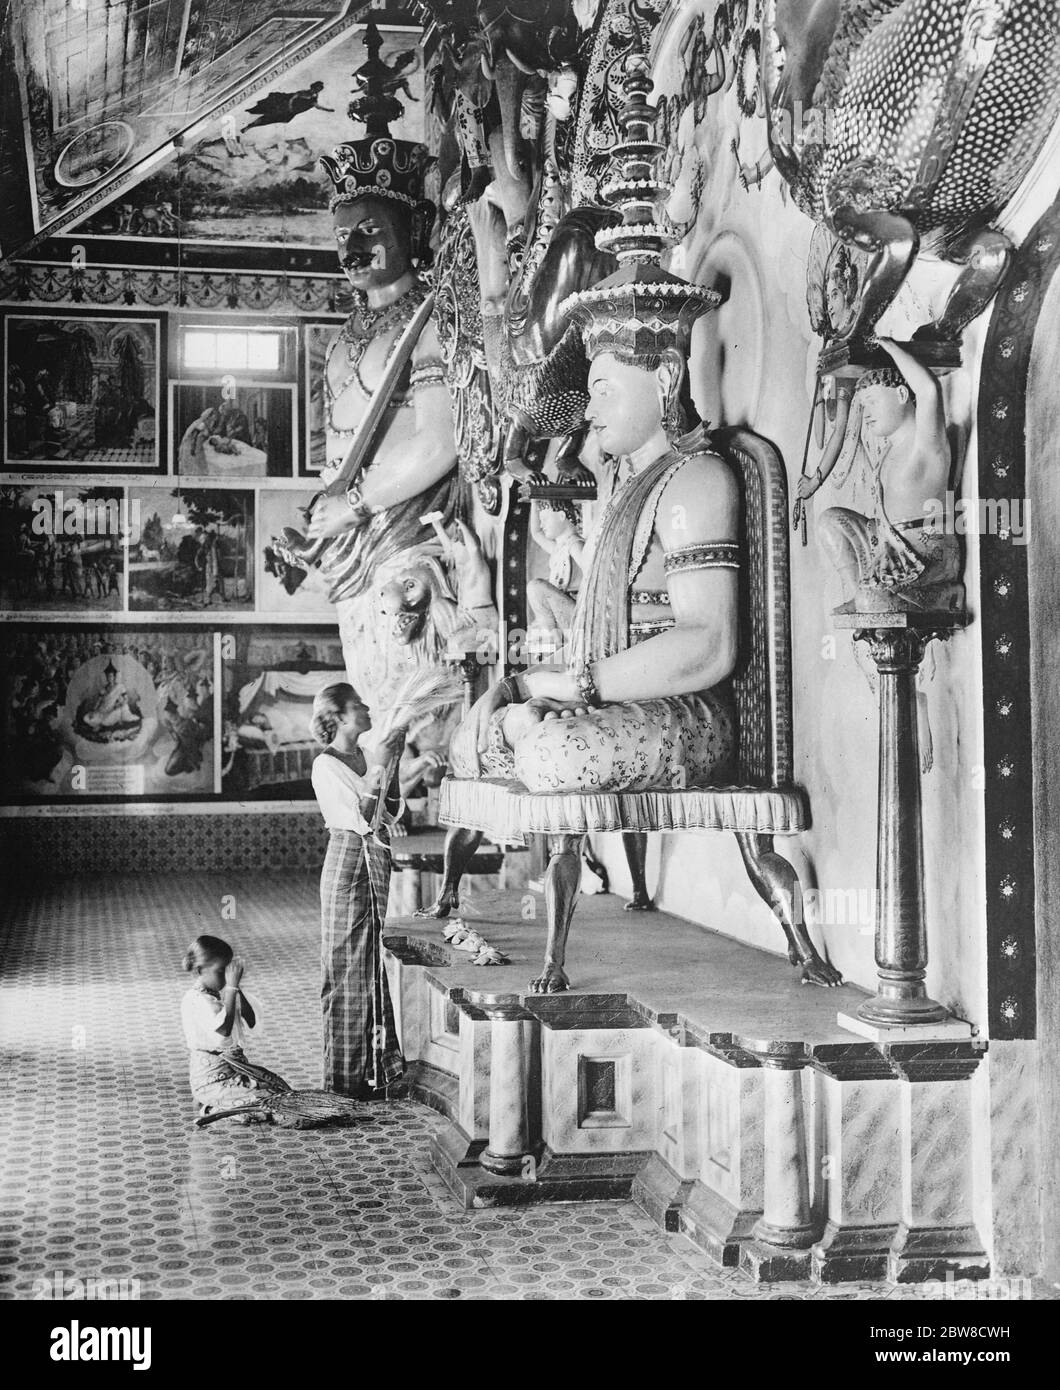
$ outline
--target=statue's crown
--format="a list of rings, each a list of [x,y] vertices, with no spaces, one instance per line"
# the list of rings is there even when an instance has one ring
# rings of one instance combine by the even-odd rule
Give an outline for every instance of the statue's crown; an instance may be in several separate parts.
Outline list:
[[[378,57],[382,41],[374,21],[369,20],[365,32],[366,62],[352,74],[357,85],[347,111],[352,119],[365,122],[366,137],[337,145],[329,155],[320,156],[320,163],[336,189],[329,202],[330,209],[369,196],[395,200],[415,209],[423,203],[425,173],[435,161],[423,144],[392,137],[388,123],[402,116],[404,108],[394,93],[400,88],[407,88],[404,72],[415,58],[415,51],[399,55],[391,66]]]
[[[643,356],[674,347],[687,358],[694,320],[718,305],[721,297],[716,291],[690,283],[660,267],[661,257],[675,242],[672,226],[663,206],[671,187],[658,176],[658,163],[666,148],[653,139],[656,112],[647,99],[652,84],[647,60],[638,53],[627,57],[624,85],[628,97],[617,119],[624,137],[610,151],[612,172],[600,190],[604,200],[621,213],[622,221],[596,233],[597,247],[611,251],[621,263],[618,270],[592,288],[569,297],[560,309],[579,330],[588,359],[613,349]]]

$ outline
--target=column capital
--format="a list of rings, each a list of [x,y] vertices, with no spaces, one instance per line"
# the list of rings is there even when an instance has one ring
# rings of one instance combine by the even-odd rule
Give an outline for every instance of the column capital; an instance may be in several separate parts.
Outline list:
[[[733,1035],[733,1043],[742,1050],[753,1055],[761,1066],[772,1070],[799,1071],[809,1063],[810,1057],[803,1041],[786,1041],[750,1038],[742,1035]]]
[[[477,1009],[491,1021],[512,1022],[532,1021],[534,1017],[523,1005],[521,996],[517,993],[497,992],[481,990],[469,990],[465,996],[467,1003]]]

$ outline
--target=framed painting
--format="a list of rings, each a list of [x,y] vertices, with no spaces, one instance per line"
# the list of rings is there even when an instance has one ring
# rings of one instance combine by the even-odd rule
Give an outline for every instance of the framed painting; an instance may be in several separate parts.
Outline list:
[[[303,59],[254,87],[252,95],[219,99],[217,113],[198,122],[176,157],[78,225],[77,235],[179,240],[185,244],[207,243],[274,245],[312,249],[335,246],[328,206],[330,185],[318,160],[341,140],[360,136],[347,119],[352,73],[366,61],[362,27],[358,26],[312,48]],[[242,51],[230,47],[236,26],[219,0],[198,0],[180,57],[182,77],[205,77],[222,58],[242,73],[250,71],[237,55],[243,51],[251,62],[265,57],[284,41],[293,46],[290,15],[273,18],[243,40]],[[395,138],[422,141],[425,137],[424,73],[418,28],[380,26],[382,62],[403,64],[402,115],[390,123]]]
[[[71,613],[118,612],[124,609],[126,540],[131,521],[123,487],[0,485],[0,612],[67,612]]]
[[[258,497],[258,573],[257,580],[258,612],[288,619],[297,615],[335,621],[335,608],[328,598],[324,581],[319,569],[292,563],[292,556],[285,546],[285,531],[291,530],[305,534],[307,514],[317,491],[308,488],[297,490],[262,490]]]
[[[295,419],[295,386],[241,380],[232,376],[223,384],[181,381],[170,383],[171,454],[175,473],[228,480],[292,476],[297,449]]]
[[[224,794],[243,800],[312,800],[311,764],[321,750],[309,731],[313,700],[318,691],[347,679],[337,628],[242,626],[222,635],[223,704],[222,787]]]
[[[342,320],[311,322],[303,324],[303,398],[305,402],[305,437],[301,471],[302,476],[319,476],[326,460],[326,410],[324,390],[324,369],[328,347],[342,326]]]
[[[69,626],[27,626],[0,627],[0,795],[9,805],[53,800],[72,801],[200,798],[219,790],[214,743],[219,705],[219,635],[204,629]]]
[[[254,610],[254,492],[251,488],[147,487],[130,489],[130,510],[134,519],[129,548],[128,585],[130,611],[210,614]]]
[[[3,314],[4,402],[3,467],[9,471],[100,472],[158,473],[165,470],[163,447],[165,437],[162,383],[166,370],[163,316],[146,314],[80,314],[8,311]]]

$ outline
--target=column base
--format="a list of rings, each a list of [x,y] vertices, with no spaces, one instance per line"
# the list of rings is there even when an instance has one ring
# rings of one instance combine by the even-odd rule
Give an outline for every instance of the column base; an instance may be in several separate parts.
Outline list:
[[[819,1283],[828,1284],[866,1280],[882,1280],[887,1278],[888,1264],[897,1228],[893,1225],[866,1226],[841,1228],[830,1221],[824,1235],[811,1249],[813,1278]]]
[[[980,1279],[990,1277],[990,1262],[974,1226],[954,1227],[909,1227],[902,1225],[889,1255],[887,1276],[891,1281],[903,1284],[945,1279],[948,1274],[960,1279]]]
[[[462,1207],[476,1209],[523,1206],[545,1202],[584,1202],[630,1199],[634,1181],[651,1156],[644,1152],[605,1155],[553,1154],[547,1149],[537,1155],[527,1155],[537,1161],[524,1167],[522,1159],[514,1173],[494,1173],[482,1164],[487,1141],[470,1139],[455,1122],[440,1127],[429,1142],[429,1157],[432,1166]]]
[[[808,1249],[813,1244],[820,1225],[808,1223],[804,1225],[792,1227],[775,1225],[760,1218],[753,1229],[753,1240],[782,1249],[795,1251]]]
[[[878,1044],[908,1041],[924,1042],[962,1040],[972,1038],[972,1025],[966,1021],[950,1017],[937,1024],[878,1024],[868,1022],[856,1015],[840,1011],[837,1015],[838,1026]]]
[[[908,1025],[920,1026],[941,1024],[950,1018],[950,1013],[943,1005],[931,999],[924,993],[912,994],[891,992],[884,987],[871,999],[865,1002],[857,1011],[857,1018],[868,1024],[881,1026]]]
[[[685,1180],[680,1178],[660,1156],[656,1155],[650,1159],[634,1180],[631,1199],[658,1225],[667,1232],[676,1233],[682,1231],[682,1214],[695,1185],[695,1180]]]
[[[809,1250],[784,1249],[755,1239],[740,1245],[739,1267],[751,1276],[754,1281],[763,1283],[805,1280],[810,1277],[812,1258]]]
[[[532,1155],[519,1153],[515,1155],[499,1155],[492,1152],[487,1148],[481,1154],[479,1160],[480,1166],[486,1171],[498,1176],[511,1177],[522,1177],[523,1173],[531,1167],[534,1161]],[[532,1161],[529,1165],[526,1161],[527,1157]]]

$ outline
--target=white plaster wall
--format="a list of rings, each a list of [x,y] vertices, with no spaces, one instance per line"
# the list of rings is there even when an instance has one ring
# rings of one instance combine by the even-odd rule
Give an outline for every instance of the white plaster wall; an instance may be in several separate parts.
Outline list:
[[[820,342],[811,332],[805,300],[805,267],[813,224],[794,207],[776,171],[748,192],[739,185],[729,143],[740,128],[742,158],[750,164],[765,148],[765,122],[739,120],[734,88],[710,98],[702,127],[680,126],[686,156],[677,198],[687,197],[688,171],[698,155],[704,181],[697,224],[674,254],[674,270],[710,282],[719,271],[731,281],[731,299],[705,333],[698,325],[691,368],[697,403],[713,424],[747,424],[772,441],[784,456],[791,495],[799,475]],[[814,512],[841,500],[828,484],[811,503],[806,547],[792,534],[791,565],[795,778],[809,792],[813,824],[804,834],[776,844],[799,868],[804,886],[872,894],[875,880],[877,710],[868,655],[855,652],[849,631],[833,629],[829,613],[841,600],[839,584],[817,543]],[[930,958],[928,990],[961,1017],[982,1023],[986,1005],[980,637],[974,622],[978,597],[978,537],[967,537],[966,583],[974,626],[928,653],[921,678],[925,886]],[[662,908],[756,946],[781,952],[782,931],[748,884],[733,836],[657,836],[649,854],[649,881]],[[976,497],[975,403],[985,317],[966,334],[963,370],[945,380],[948,418],[967,445],[957,496]],[[944,299],[953,277],[951,269],[923,261],[881,327],[902,339]],[[815,927],[814,935],[849,980],[872,988],[875,975],[870,921]],[[1051,200],[1059,181],[1054,141],[1001,221],[1018,242]],[[680,34],[697,9],[713,15],[713,0],[682,5],[660,41],[655,60],[657,93],[674,90]],[[629,885],[619,837],[599,837],[598,848],[620,893]],[[817,451],[812,444],[808,471],[816,467]]]

